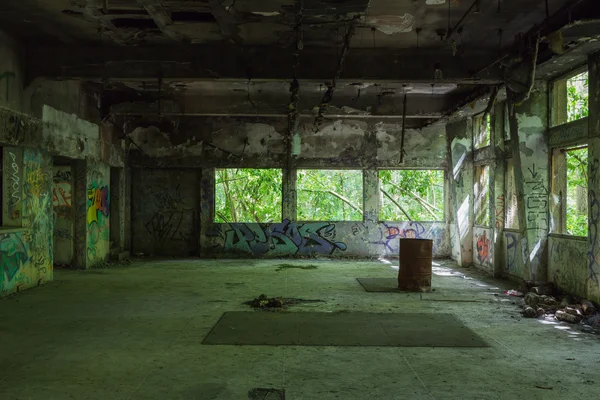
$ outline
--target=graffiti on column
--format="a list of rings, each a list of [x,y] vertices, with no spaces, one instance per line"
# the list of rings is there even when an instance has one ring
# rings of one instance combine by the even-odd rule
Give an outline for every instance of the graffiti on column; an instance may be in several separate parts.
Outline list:
[[[483,230],[483,234],[477,236],[476,246],[477,250],[477,257],[480,263],[482,264],[490,261],[490,241],[487,237],[487,232]]]
[[[55,216],[60,217],[68,218],[71,216],[72,204],[72,195],[71,172],[58,170],[54,175],[53,180],[54,184],[53,189],[53,197],[52,202]]]
[[[512,233],[506,233],[505,238],[506,236],[506,246],[507,250],[506,263],[506,270],[510,272],[515,270],[517,266],[518,246],[518,241],[516,235]]]
[[[0,284],[5,279],[9,282],[14,278],[21,268],[29,259],[27,249],[19,234],[10,233],[8,234],[0,234],[0,266],[3,266],[0,270]]]
[[[532,167],[527,169],[527,175],[525,180],[526,194],[525,198],[526,204],[527,229],[530,230],[534,229],[546,231],[548,224],[547,218],[548,206],[548,190],[545,181],[545,169],[536,169],[535,163]]]
[[[505,208],[505,197],[503,193],[496,198],[495,210],[496,218],[495,217],[496,225],[496,229],[499,230],[503,229],[504,224]]]
[[[600,224],[600,201],[597,197],[594,190],[589,190],[589,208],[590,212],[589,227],[589,231],[588,235],[589,239],[588,262],[588,271],[589,279],[597,285],[600,286],[600,284],[597,270],[600,263],[600,253],[598,249],[600,246],[599,238],[600,230],[599,232]]]
[[[20,218],[20,212],[17,208],[21,201],[21,194],[22,192],[19,165],[17,161],[17,157],[14,152],[8,151],[10,167],[8,179],[9,183],[9,196],[8,207],[9,213],[14,220]]]

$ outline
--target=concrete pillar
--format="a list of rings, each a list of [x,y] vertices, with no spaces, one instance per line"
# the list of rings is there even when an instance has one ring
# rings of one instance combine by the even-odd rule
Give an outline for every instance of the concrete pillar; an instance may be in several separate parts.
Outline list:
[[[447,150],[449,162],[449,176],[450,190],[454,220],[454,232],[452,245],[459,249],[453,253],[458,255],[457,263],[461,266],[467,266],[473,264],[473,183],[472,122],[470,118],[446,125],[447,139]]]
[[[76,160],[73,167],[74,187],[72,198],[74,221],[74,246],[75,248],[73,262],[73,267],[85,269],[88,267],[86,241],[87,243],[87,179],[86,166],[87,162],[84,160]]]
[[[378,222],[379,204],[379,186],[378,169],[367,169],[363,171],[363,208],[364,222],[368,224],[375,224]]]
[[[521,248],[523,252],[524,279],[547,280],[547,246],[549,203],[549,161],[547,127],[548,115],[547,83],[543,82],[537,82],[528,100],[519,105],[515,104],[518,100],[512,92],[508,91],[511,150],[515,167],[515,183],[517,194],[519,229],[521,240]]]
[[[507,200],[505,194],[505,168],[504,120],[505,103],[500,103],[495,106],[491,119],[491,141],[494,151],[494,158],[490,166],[491,170],[490,175],[492,181],[490,185],[491,195],[491,210],[490,214],[493,219],[492,228],[493,234],[491,239],[494,247],[493,268],[493,273],[494,277],[498,278],[502,277],[506,265],[504,240],[503,235],[505,223],[506,205]]]
[[[214,235],[219,236],[221,232],[213,232],[215,209],[214,201],[215,197],[215,168],[203,168],[201,174],[200,197],[200,236],[199,240],[200,244],[200,255],[208,255],[210,252],[210,238]]]
[[[588,236],[589,240],[588,257],[587,292],[587,297],[592,301],[600,302],[600,51],[589,56],[589,92],[588,143],[588,172],[589,176],[588,201],[589,216],[588,220],[589,226]]]
[[[292,168],[288,167],[283,169],[282,194],[282,220],[297,221],[297,169],[293,167]]]

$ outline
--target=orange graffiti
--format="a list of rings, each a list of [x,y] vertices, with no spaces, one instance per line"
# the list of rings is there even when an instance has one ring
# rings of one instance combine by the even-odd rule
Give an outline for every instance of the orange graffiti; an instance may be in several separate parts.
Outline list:
[[[483,235],[478,237],[477,242],[477,254],[478,260],[482,263],[486,261],[488,261],[489,258],[490,242],[486,235],[486,232],[484,231]]]

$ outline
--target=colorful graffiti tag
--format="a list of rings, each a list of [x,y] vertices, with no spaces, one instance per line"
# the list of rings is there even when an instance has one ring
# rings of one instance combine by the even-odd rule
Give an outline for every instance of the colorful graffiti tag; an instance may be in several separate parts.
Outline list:
[[[40,274],[40,279],[46,278],[45,274],[51,271],[53,251],[52,228],[52,215],[51,200],[52,182],[50,172],[51,157],[47,154],[33,149],[25,149],[23,154],[24,166],[23,172],[24,176],[23,187],[24,198],[23,219],[24,226],[30,228],[32,233],[31,238],[30,248],[34,266]]]
[[[384,247],[384,253],[398,255],[399,253],[399,239],[405,238],[410,239],[433,239],[433,250],[435,254],[442,245],[445,235],[441,226],[436,225],[426,226],[419,222],[411,221],[412,222],[402,223],[398,225],[393,225],[385,223],[380,225],[379,231],[379,239],[372,244],[380,245]]]
[[[87,218],[87,222],[89,226],[93,223],[98,223],[99,219],[99,214],[105,217],[109,217],[109,190],[107,186],[103,186],[101,187],[92,187],[88,189],[87,194],[88,199]]]
[[[26,246],[18,234],[0,234],[0,264],[2,267],[0,279],[1,283],[5,277],[10,282],[20,270],[21,266],[27,262],[29,258]]]
[[[22,193],[19,165],[16,154],[10,151],[8,153],[9,157],[10,167],[8,182],[9,180],[9,194],[10,198],[8,204],[9,213],[11,214],[12,218],[16,219],[20,217],[20,212],[17,208],[21,201],[21,191]]]
[[[53,178],[54,183],[53,188],[53,194],[52,203],[54,210],[55,217],[69,218],[71,216],[72,204],[72,186],[70,177],[71,175],[70,171],[65,171],[57,170]]]
[[[216,247],[221,247],[228,252],[248,253],[257,256],[266,255],[306,255],[315,254],[332,255],[336,250],[343,251],[347,249],[346,244],[335,240],[336,231],[335,225],[328,222],[300,223],[293,223],[286,219],[282,223],[267,224],[245,223],[234,223],[226,225],[224,230],[218,229],[207,232],[207,236],[219,241]]]
[[[487,237],[487,232],[483,230],[483,234],[478,236],[476,244],[477,252],[477,257],[480,263],[484,263],[490,261],[490,241]]]

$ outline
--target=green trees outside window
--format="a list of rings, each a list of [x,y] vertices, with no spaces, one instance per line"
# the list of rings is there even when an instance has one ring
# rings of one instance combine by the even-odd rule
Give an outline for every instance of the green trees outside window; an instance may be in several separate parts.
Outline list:
[[[215,173],[215,223],[250,222],[265,223],[270,222],[281,222],[282,216],[282,170],[278,169],[217,169]]]
[[[297,217],[299,221],[363,221],[363,175],[361,170],[328,170],[305,169],[297,171]]]
[[[566,151],[567,171],[566,225],[567,234],[578,236],[588,236],[588,147]]]
[[[444,171],[438,170],[379,170],[381,205],[379,219],[383,221],[444,221]]]

